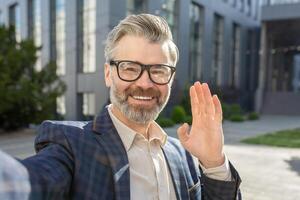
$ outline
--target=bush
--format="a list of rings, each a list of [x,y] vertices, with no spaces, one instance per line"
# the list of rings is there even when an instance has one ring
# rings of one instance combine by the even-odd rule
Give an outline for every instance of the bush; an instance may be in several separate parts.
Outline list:
[[[186,117],[186,113],[183,107],[178,105],[179,106],[175,106],[172,111],[171,118],[175,123],[183,123],[185,121]]]
[[[174,125],[175,124],[171,119],[163,117],[159,117],[156,121],[161,127],[170,127]]]
[[[228,104],[224,103],[220,104],[222,105],[223,119],[229,119],[230,117],[230,106]]]
[[[239,114],[235,114],[230,116],[230,121],[237,122],[243,122],[245,120],[243,116]]]
[[[29,124],[38,124],[46,119],[54,119],[56,110],[56,99],[64,93],[67,87],[56,73],[57,66],[55,62],[50,62],[40,70],[36,69],[35,64],[37,57],[37,52],[40,51],[41,47],[35,47],[33,40],[28,40],[16,41],[14,28],[12,27],[7,28],[3,26],[0,26],[0,98],[1,102],[0,107],[0,128],[7,130],[12,130],[29,126]]]
[[[191,110],[190,97],[189,92],[190,86],[188,85],[187,84],[184,88],[183,93],[180,104],[184,109],[185,110],[187,115],[191,115]]]
[[[242,110],[239,104],[230,104],[222,103],[223,118],[226,119],[230,119],[232,115],[240,115],[242,114]]]
[[[242,110],[239,104],[233,104],[231,105],[230,106],[230,115],[235,115],[242,114]]]
[[[185,118],[185,122],[189,124],[190,126],[192,123],[192,116],[186,116]]]
[[[247,120],[255,120],[259,119],[259,114],[255,112],[251,112],[251,114],[250,112],[247,118],[249,119]]]

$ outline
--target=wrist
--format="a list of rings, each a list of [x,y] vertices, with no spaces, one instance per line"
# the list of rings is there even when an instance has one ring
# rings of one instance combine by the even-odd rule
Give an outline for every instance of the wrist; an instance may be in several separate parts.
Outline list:
[[[215,160],[203,160],[203,161],[199,159],[198,159],[199,161],[206,169],[218,167],[224,164],[225,160],[225,156],[224,153],[221,157]]]

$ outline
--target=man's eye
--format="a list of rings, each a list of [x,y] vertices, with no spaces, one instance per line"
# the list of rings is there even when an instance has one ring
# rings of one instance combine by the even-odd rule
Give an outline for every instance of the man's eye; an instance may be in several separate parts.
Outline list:
[[[125,63],[121,65],[120,64],[120,68],[123,72],[134,73],[138,73],[140,71],[140,67],[135,64],[131,63]]]
[[[164,75],[168,74],[168,69],[164,67],[160,66],[153,66],[151,69],[151,74],[156,75]]]
[[[151,73],[155,75],[164,75],[166,72],[163,70],[152,70]]]
[[[131,67],[130,66],[126,67],[123,69],[124,71],[133,72],[137,72],[138,70],[139,69],[135,67]]]

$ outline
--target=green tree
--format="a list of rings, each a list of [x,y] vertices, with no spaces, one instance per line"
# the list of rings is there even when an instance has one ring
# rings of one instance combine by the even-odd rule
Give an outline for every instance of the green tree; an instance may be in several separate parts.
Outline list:
[[[3,26],[0,26],[0,128],[7,130],[9,130],[27,126],[31,123],[40,123],[42,120],[55,118],[56,98],[64,93],[66,87],[56,74],[56,63],[51,62],[45,66],[40,70],[36,70],[34,66],[37,59],[36,53],[40,50],[40,47],[35,47],[33,40],[24,40],[20,42],[16,42],[14,28],[12,27],[7,28]]]

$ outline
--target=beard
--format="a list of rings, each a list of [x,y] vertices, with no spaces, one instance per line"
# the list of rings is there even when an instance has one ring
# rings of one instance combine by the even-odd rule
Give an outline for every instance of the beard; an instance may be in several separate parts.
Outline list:
[[[159,90],[152,88],[145,90],[139,87],[132,87],[132,86],[128,88],[124,91],[119,91],[114,82],[110,89],[110,97],[111,103],[119,109],[123,115],[127,117],[131,121],[141,124],[146,124],[156,119],[167,103],[170,95],[170,89],[169,87],[166,94],[163,96]],[[131,96],[150,96],[155,98],[156,102],[154,106],[147,108],[141,105],[132,105],[128,103],[128,97]]]

